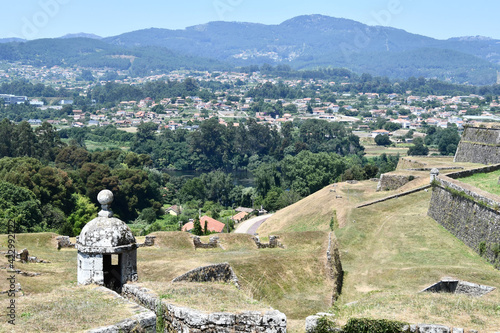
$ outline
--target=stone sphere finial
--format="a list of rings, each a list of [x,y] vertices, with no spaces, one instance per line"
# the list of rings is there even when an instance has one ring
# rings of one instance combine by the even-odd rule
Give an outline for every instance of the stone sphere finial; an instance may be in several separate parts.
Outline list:
[[[102,206],[102,210],[98,213],[98,216],[103,217],[112,217],[113,215],[112,211],[109,209],[109,205],[113,202],[114,197],[112,192],[111,191],[106,189],[99,192],[97,199]]]
[[[105,189],[107,190],[104,190],[100,191],[97,197],[97,199],[101,205],[108,205],[112,203],[114,199],[113,193],[109,190]]]

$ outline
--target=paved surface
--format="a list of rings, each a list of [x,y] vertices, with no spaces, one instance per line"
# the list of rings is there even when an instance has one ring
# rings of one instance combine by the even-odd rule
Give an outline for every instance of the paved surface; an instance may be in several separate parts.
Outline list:
[[[253,235],[261,224],[267,220],[268,218],[272,216],[272,214],[268,214],[266,215],[258,216],[238,224],[234,232],[237,233],[246,233],[251,234]]]

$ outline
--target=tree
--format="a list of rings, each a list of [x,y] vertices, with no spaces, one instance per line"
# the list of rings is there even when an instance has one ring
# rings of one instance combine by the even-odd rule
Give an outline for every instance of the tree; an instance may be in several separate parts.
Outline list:
[[[203,235],[203,231],[201,225],[199,217],[198,216],[194,219],[192,232],[194,235],[201,236]]]
[[[421,138],[415,138],[413,142],[413,146],[410,147],[407,154],[411,156],[421,155],[423,156],[427,156],[429,152],[429,151],[428,147],[424,145],[424,140]]]
[[[98,209],[96,205],[91,202],[89,198],[81,194],[74,194],[73,196],[76,203],[76,208],[68,217],[67,222],[67,226],[63,227],[61,231],[65,234],[71,236],[75,236],[79,235],[83,227],[94,218],[97,217]],[[71,231],[72,234],[67,234]]]
[[[14,233],[40,231],[43,229],[41,225],[42,215],[40,208],[40,203],[32,191],[3,181],[0,181],[0,233],[4,234],[8,233],[9,221],[14,221]]]
[[[378,145],[382,146],[386,146],[391,145],[392,142],[391,141],[388,135],[386,135],[378,134],[375,138],[375,143]]]

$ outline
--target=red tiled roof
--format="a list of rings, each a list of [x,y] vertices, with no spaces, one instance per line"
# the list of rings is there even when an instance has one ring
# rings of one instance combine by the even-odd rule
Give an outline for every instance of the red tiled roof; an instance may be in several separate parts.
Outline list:
[[[235,215],[230,218],[235,221],[239,221],[245,218],[248,214],[249,213],[242,211],[244,212],[240,212]]]
[[[205,224],[205,220],[207,223],[207,230],[213,232],[221,233],[224,229],[225,228],[225,224],[212,218],[207,216],[203,216],[200,220],[200,223],[203,231]],[[193,222],[189,222],[182,227],[182,231],[189,231],[193,229],[194,228],[194,224]]]

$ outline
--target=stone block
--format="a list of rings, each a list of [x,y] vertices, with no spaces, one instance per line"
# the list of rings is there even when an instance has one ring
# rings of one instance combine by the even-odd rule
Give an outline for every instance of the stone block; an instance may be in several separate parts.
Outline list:
[[[274,326],[282,327],[286,327],[287,321],[286,315],[276,310],[272,310],[274,311],[269,311],[264,314],[262,321],[263,325],[271,326],[276,327]]]
[[[237,315],[236,318],[236,322],[239,324],[251,326],[260,326],[262,323],[262,317],[260,312],[252,311],[247,311]]]
[[[451,333],[450,328],[445,326],[440,325],[424,324],[418,324],[419,329],[418,332],[421,333]]]
[[[214,324],[217,325],[230,326],[235,324],[236,319],[236,315],[231,313],[211,313],[208,318],[209,322]]]

